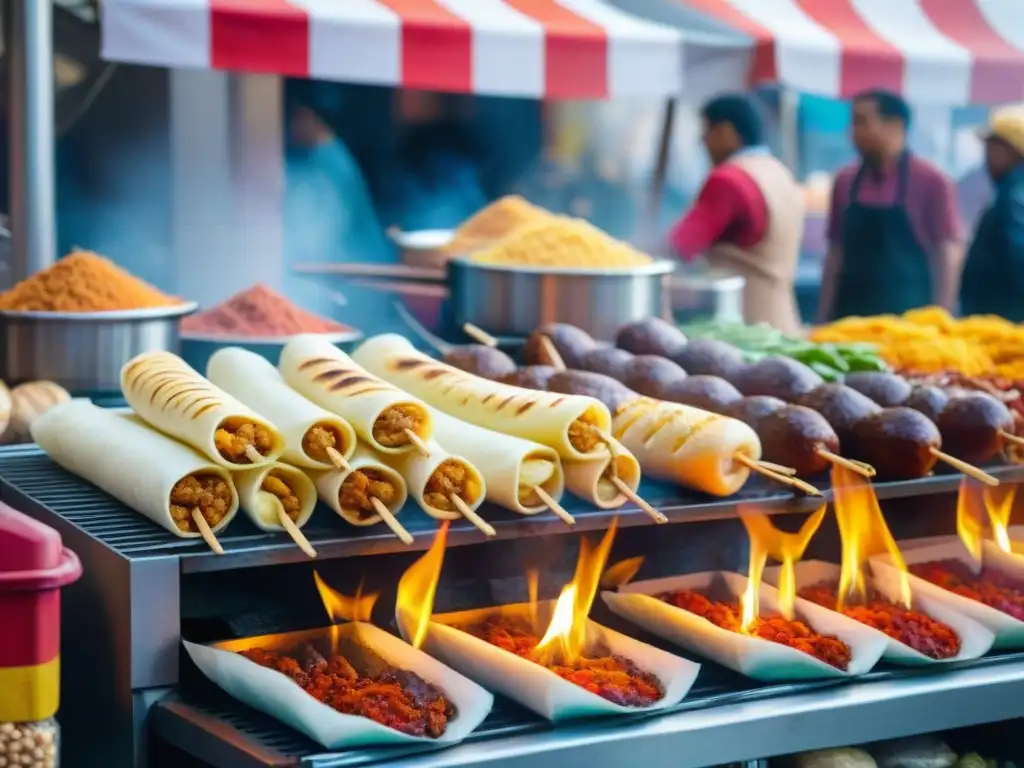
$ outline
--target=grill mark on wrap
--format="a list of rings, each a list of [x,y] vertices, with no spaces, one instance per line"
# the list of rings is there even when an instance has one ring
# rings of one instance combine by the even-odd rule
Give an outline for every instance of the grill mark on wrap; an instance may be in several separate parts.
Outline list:
[[[559,397],[548,404],[548,408],[555,408],[567,399],[564,397]]]
[[[320,364],[329,363],[336,363],[337,361],[330,358],[325,358],[320,357],[316,358],[312,358],[305,360],[298,365],[298,370],[303,371]]]
[[[423,372],[421,376],[424,381],[432,381],[450,374],[450,372],[443,369],[433,368],[434,369],[429,369]]]
[[[399,358],[392,363],[391,368],[396,371],[410,371],[428,364],[430,361],[411,358]]]
[[[537,404],[535,400],[529,400],[518,408],[516,411],[516,415],[523,415]]]
[[[517,398],[517,394],[512,394],[504,399],[497,405],[495,410],[500,412],[511,402]]]
[[[692,427],[688,434],[679,438],[673,446],[670,452],[674,454],[683,448],[683,447],[711,424],[718,420],[719,416],[715,415],[703,419]]]
[[[316,374],[313,377],[313,382],[318,383],[325,384],[339,377],[345,376],[348,372],[344,369],[339,368],[337,369],[333,369]]]

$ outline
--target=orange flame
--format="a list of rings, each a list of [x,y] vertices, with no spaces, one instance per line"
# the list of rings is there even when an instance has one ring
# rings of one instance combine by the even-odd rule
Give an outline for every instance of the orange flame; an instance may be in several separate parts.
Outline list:
[[[1014,551],[1008,530],[1016,493],[1017,485],[1000,485],[995,487],[985,486],[983,492],[984,505],[987,513],[995,542],[1003,552],[1010,553]]]
[[[354,596],[347,596],[338,592],[326,584],[318,572],[314,570],[314,580],[319,594],[329,618],[335,624],[343,621],[356,622],[370,622],[373,608],[378,598],[378,593],[363,595],[363,583],[361,579]]]
[[[529,609],[529,616],[531,626],[535,632],[539,631],[538,603],[539,585],[539,575],[537,569],[529,569],[526,574]]]
[[[622,560],[610,566],[605,570],[600,582],[600,587],[604,589],[615,589],[625,585],[632,581],[639,571],[643,564],[645,559],[643,556],[639,556]]]
[[[420,648],[426,637],[433,610],[433,606],[444,558],[449,522],[444,520],[440,525],[429,549],[405,571],[400,580],[397,591],[396,604],[396,618],[405,636],[414,647]]]
[[[590,609],[598,591],[601,578],[617,529],[617,518],[615,518],[598,545],[593,548],[587,539],[581,539],[578,560],[573,578],[563,589],[557,601],[546,632],[534,651],[539,660],[570,662],[580,657],[585,649],[587,628],[586,624]]]
[[[957,502],[957,533],[960,539],[977,564],[982,562],[982,543],[984,539],[986,522],[998,547],[1006,553],[1014,552],[1008,529],[1016,492],[1016,485],[988,487],[964,477],[960,485]]]
[[[832,484],[834,491],[834,506],[842,544],[842,560],[840,581],[837,596],[839,610],[848,602],[864,602],[867,596],[865,567],[869,557],[884,553],[889,554],[893,565],[900,573],[900,601],[909,609],[912,602],[908,569],[884,518],[872,485],[860,475],[836,463],[832,470]]]
[[[802,557],[822,522],[826,512],[826,505],[822,504],[801,526],[796,533],[784,532],[774,527],[768,515],[752,506],[739,506],[738,513],[746,528],[750,542],[750,560],[747,587],[741,601],[743,609],[743,630],[750,629],[757,617],[760,580],[767,557],[782,564],[778,587],[780,612],[788,619],[793,619],[796,590],[795,565]]]

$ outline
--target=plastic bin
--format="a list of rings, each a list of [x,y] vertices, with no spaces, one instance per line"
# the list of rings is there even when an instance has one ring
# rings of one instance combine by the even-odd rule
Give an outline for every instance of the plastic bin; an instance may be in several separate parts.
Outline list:
[[[59,706],[60,669],[60,589],[81,576],[81,563],[73,552],[63,547],[60,535],[49,527],[0,502],[0,767],[54,768],[59,762],[59,728],[54,718]]]

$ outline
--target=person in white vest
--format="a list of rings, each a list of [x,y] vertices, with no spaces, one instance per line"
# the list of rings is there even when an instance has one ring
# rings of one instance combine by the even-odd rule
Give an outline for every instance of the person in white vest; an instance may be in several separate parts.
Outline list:
[[[706,179],[694,205],[672,229],[668,239],[675,255],[687,262],[703,254],[710,265],[744,276],[746,283],[743,302],[744,319],[749,323],[766,322],[788,334],[799,334],[801,326],[793,285],[804,228],[804,195],[790,172],[763,144],[763,122],[756,106],[744,95],[724,95],[707,102],[702,109],[704,128],[703,141],[714,167]]]

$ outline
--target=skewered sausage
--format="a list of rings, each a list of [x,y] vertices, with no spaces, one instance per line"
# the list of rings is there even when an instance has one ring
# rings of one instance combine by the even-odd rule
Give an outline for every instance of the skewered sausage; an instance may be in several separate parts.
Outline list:
[[[546,337],[554,347],[568,368],[581,368],[582,357],[596,346],[597,342],[585,331],[573,325],[562,323],[548,323],[537,328],[528,338],[523,349],[523,358],[527,365],[551,365],[556,362],[548,358],[542,339]]]
[[[746,396],[764,395],[778,398],[787,402],[797,402],[799,398],[823,384],[823,379],[810,368],[795,360],[783,357],[768,357],[740,368],[732,375],[732,382],[740,392]]]
[[[719,413],[725,413],[729,406],[742,399],[741,393],[726,380],[716,376],[698,375],[685,377],[669,383],[665,388],[663,399]]]
[[[828,421],[839,438],[841,445],[845,446],[848,440],[852,439],[854,428],[858,422],[867,417],[881,412],[882,408],[873,401],[859,392],[839,383],[829,383],[816,388],[802,397],[798,403],[818,412]]]
[[[875,371],[860,371],[847,374],[844,378],[844,382],[847,386],[860,392],[884,408],[904,405],[912,393],[912,386],[901,376],[891,373]]]
[[[670,360],[664,357],[656,355],[639,355],[633,359],[623,383],[631,389],[643,395],[658,399],[664,399],[665,390],[669,385],[686,377],[686,372]]]
[[[935,422],[943,410],[949,402],[950,398],[946,391],[938,387],[929,385],[922,385],[914,387],[904,405],[920,412]]]
[[[796,405],[783,405],[760,419],[756,430],[762,443],[763,456],[771,461],[796,469],[797,474],[811,476],[821,474],[828,470],[832,464],[819,452],[823,449],[833,454],[839,454],[840,442],[834,430],[823,416],[807,407]]]
[[[498,379],[501,383],[531,389],[546,391],[548,382],[553,375],[558,373],[558,369],[549,365],[531,365],[519,369]]]
[[[547,391],[569,394],[590,396],[603,402],[614,415],[623,405],[641,397],[638,393],[631,390],[619,381],[601,374],[584,371],[565,370],[557,372],[547,380]]]
[[[744,363],[743,353],[736,347],[726,342],[714,339],[692,339],[674,354],[672,359],[692,376],[703,375],[717,376],[726,379],[731,378]]]
[[[605,375],[623,382],[629,371],[635,357],[631,352],[610,346],[599,346],[584,355],[581,364],[581,369]]]
[[[725,411],[726,415],[739,419],[757,431],[764,418],[778,410],[785,407],[786,403],[780,399],[768,396],[753,396],[743,398],[729,406]]]
[[[1011,432],[1014,425],[1014,418],[1006,405],[990,395],[978,392],[951,399],[939,415],[937,425],[941,433],[945,450],[958,458],[973,464],[980,464],[988,461],[1002,450],[1004,443],[1004,433]]]
[[[444,362],[469,373],[485,378],[497,380],[516,371],[517,366],[514,360],[501,350],[481,344],[459,345],[446,351],[443,356]]]
[[[845,449],[852,457],[870,464],[875,467],[881,479],[898,480],[918,478],[927,475],[936,464],[937,458],[931,451],[942,446],[942,437],[936,425],[922,414],[908,407],[894,407],[880,410],[862,418],[853,426],[851,439],[843,443]]]
[[[686,337],[678,327],[660,318],[649,317],[622,326],[616,336],[616,346],[637,355],[656,355],[670,358],[686,345],[687,341]]]

